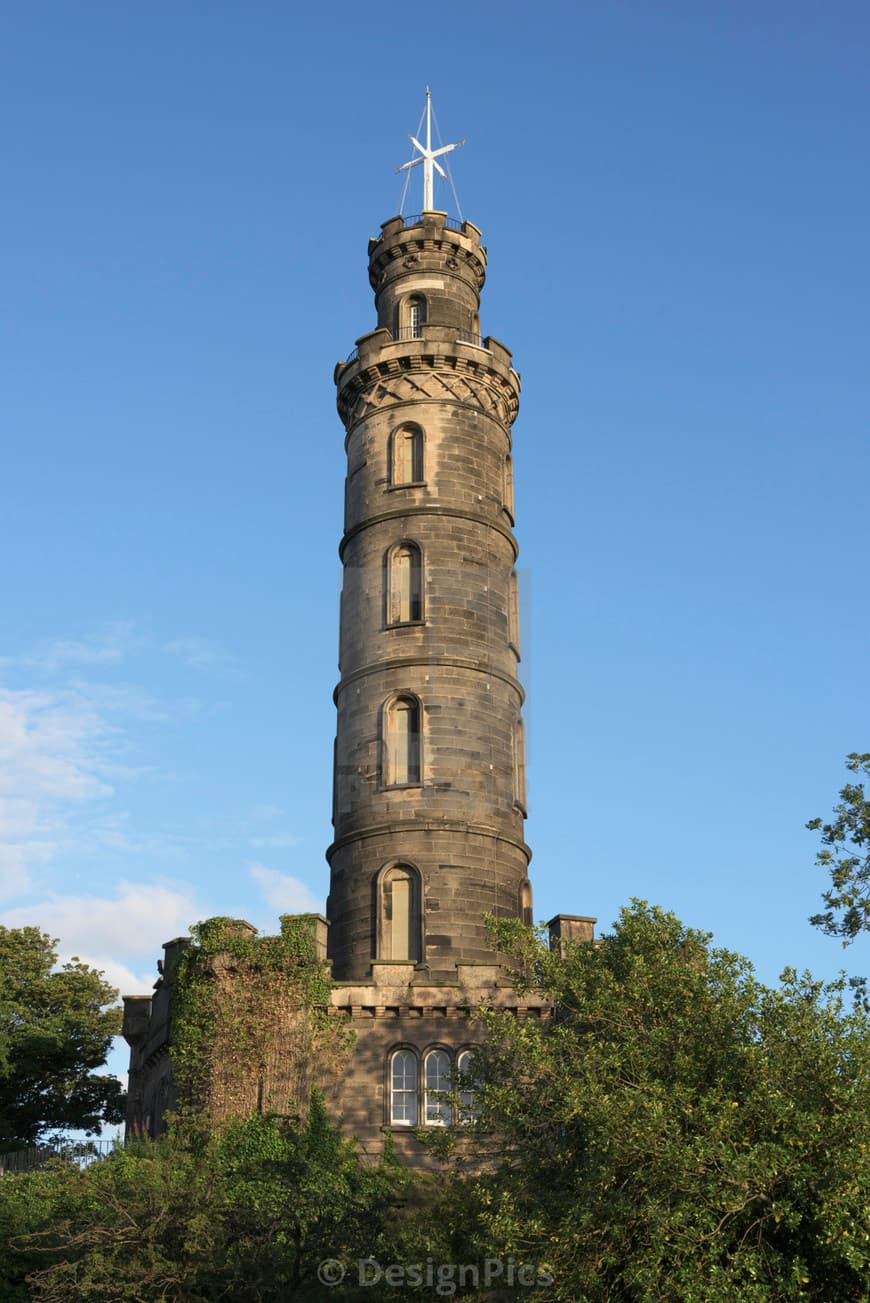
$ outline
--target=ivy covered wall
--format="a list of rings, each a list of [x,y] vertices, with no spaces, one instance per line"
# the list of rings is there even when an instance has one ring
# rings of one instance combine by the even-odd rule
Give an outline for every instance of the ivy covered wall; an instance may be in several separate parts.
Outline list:
[[[354,1037],[343,1015],[330,1010],[330,968],[318,954],[317,915],[283,916],[277,936],[260,936],[243,920],[215,917],[191,928],[191,943],[177,948],[164,975],[170,994],[170,1038],[175,1110],[211,1130],[234,1118],[264,1113],[305,1117],[313,1086],[330,1093],[340,1077]]]

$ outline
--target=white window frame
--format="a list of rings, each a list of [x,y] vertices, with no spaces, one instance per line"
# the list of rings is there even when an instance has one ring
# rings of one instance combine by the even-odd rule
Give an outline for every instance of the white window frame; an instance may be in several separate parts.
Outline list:
[[[389,1114],[391,1126],[414,1127],[418,1126],[419,1110],[419,1062],[417,1054],[409,1048],[399,1048],[391,1054],[389,1064],[389,1080],[390,1102]],[[410,1112],[412,1116],[397,1116],[397,1112],[404,1114]],[[397,1103],[402,1105],[397,1111]],[[409,1067],[413,1068],[412,1072],[408,1071]]]
[[[453,1106],[448,1097],[452,1094],[453,1082],[453,1073],[450,1053],[444,1049],[436,1047],[426,1051],[423,1062],[424,1098],[424,1125],[429,1126],[451,1126],[453,1121]]]

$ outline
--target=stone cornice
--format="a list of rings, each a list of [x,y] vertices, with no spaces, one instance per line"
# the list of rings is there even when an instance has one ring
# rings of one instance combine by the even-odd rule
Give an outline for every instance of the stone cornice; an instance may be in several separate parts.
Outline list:
[[[524,690],[517,679],[501,671],[485,667],[472,660],[438,653],[437,657],[423,655],[403,657],[376,662],[371,662],[364,667],[344,675],[334,689],[333,698],[336,705],[342,690],[361,679],[380,672],[413,667],[432,669],[451,668],[463,669],[488,678],[494,678],[506,684],[516,692],[521,706],[525,698]]]
[[[518,849],[529,863],[532,857],[531,848],[524,842],[488,826],[448,820],[417,818],[412,821],[407,819],[391,820],[365,826],[337,838],[326,850],[327,861],[331,863],[331,857],[338,850],[357,841],[393,834],[400,834],[406,837],[420,833],[433,832],[459,833],[504,843]]]
[[[519,554],[519,548],[513,533],[498,521],[480,514],[434,504],[407,505],[401,508],[378,513],[367,517],[346,531],[339,546],[339,557],[343,560],[348,543],[356,536],[366,529],[383,522],[411,516],[428,515],[466,520],[492,529],[506,539],[512,548],[515,562]]]

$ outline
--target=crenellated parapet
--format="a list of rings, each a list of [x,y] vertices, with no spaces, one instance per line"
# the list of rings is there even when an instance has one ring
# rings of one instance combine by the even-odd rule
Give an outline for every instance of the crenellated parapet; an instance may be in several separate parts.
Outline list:
[[[402,293],[415,277],[441,277],[445,283],[455,281],[468,286],[478,298],[485,282],[487,258],[485,247],[481,245],[481,232],[472,222],[450,220],[446,212],[430,211],[410,218],[396,216],[383,223],[381,236],[369,242],[369,277],[379,311],[390,303],[397,290]],[[456,299],[455,286],[451,298]]]

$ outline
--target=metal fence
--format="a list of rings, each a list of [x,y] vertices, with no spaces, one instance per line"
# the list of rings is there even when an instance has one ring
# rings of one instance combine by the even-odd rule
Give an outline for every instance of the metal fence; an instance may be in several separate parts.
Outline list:
[[[422,224],[425,214],[414,214],[416,215],[403,216],[403,228],[411,227]],[[461,232],[463,224],[461,220],[450,218],[449,217],[444,219],[444,224],[447,228]]]
[[[401,341],[419,338],[423,339],[423,331],[421,327],[408,326],[392,330],[391,334],[394,341]],[[482,346],[482,338],[480,334],[461,329],[456,329],[456,341],[470,343],[478,346]],[[345,360],[345,365],[357,361],[360,350],[356,347],[350,351]]]
[[[64,1164],[73,1165],[82,1169],[109,1156],[116,1147],[116,1142],[108,1140],[62,1141],[42,1144],[6,1153],[0,1153],[0,1176],[12,1173],[21,1173],[42,1170],[51,1165]]]

